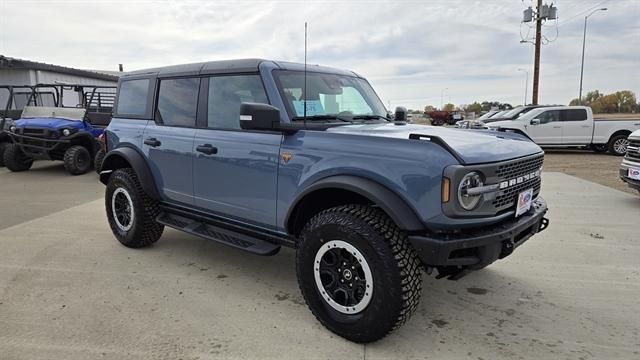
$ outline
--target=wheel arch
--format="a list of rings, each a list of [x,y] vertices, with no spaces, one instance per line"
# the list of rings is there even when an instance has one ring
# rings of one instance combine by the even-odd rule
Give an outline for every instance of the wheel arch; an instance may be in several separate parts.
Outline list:
[[[320,211],[337,206],[353,203],[375,205],[385,212],[396,224],[400,229],[408,231],[416,231],[424,229],[424,226],[415,212],[402,198],[388,188],[370,179],[354,176],[339,175],[324,178],[309,186],[295,198],[285,217],[285,226],[289,234],[298,235],[308,220]]]
[[[138,177],[143,189],[148,196],[155,200],[160,200],[160,196],[151,171],[143,156],[137,150],[130,147],[119,147],[108,152],[103,161],[100,173],[100,180],[103,184],[107,184],[112,173],[116,170],[122,168],[132,168]]]
[[[608,145],[613,139],[613,138],[619,135],[624,135],[629,136],[632,132],[632,131],[624,129],[620,130],[618,130],[611,135],[608,140],[607,143]]]

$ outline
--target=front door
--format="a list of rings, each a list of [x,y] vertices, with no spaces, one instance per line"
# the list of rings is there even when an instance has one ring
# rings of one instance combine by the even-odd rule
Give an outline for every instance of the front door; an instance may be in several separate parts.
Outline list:
[[[559,110],[549,110],[541,113],[534,118],[540,122],[537,124],[525,124],[527,133],[533,139],[535,143],[543,145],[552,144],[562,144],[562,125]]]
[[[155,122],[151,123],[146,127],[143,137],[143,149],[152,173],[163,200],[189,205],[193,204],[193,183],[192,179],[193,165],[193,141],[195,132],[198,97],[200,78],[184,78],[180,79],[160,79],[158,98],[155,114]]]
[[[195,205],[206,211],[222,217],[249,222],[255,225],[268,228],[275,228],[276,216],[277,175],[282,134],[275,132],[241,130],[239,122],[239,110],[241,102],[269,103],[259,75],[255,74],[234,75],[214,76],[202,81],[209,81],[205,88],[208,92],[206,121],[202,123],[196,133],[193,145],[194,159],[194,197]]]

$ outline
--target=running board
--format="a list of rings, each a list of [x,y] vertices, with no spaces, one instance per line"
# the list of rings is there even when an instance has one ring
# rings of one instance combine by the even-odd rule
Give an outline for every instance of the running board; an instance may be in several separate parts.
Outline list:
[[[162,224],[193,235],[212,240],[237,248],[260,255],[274,255],[280,250],[280,246],[248,235],[242,234],[213,225],[170,213],[162,212],[156,219],[157,222]]]

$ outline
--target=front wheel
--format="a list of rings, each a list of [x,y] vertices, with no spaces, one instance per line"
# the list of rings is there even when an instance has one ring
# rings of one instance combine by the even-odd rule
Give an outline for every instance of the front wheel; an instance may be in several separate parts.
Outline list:
[[[7,146],[11,144],[7,142],[0,141],[0,167],[4,167],[5,166],[4,159],[4,153]]]
[[[6,145],[3,156],[4,162],[6,167],[13,172],[19,172],[29,170],[33,164],[33,159],[28,157],[17,144],[13,144]]]
[[[612,137],[608,144],[608,149],[611,154],[618,156],[622,156],[626,155],[627,147],[629,144],[628,135],[617,135]]]
[[[129,168],[115,170],[110,177],[106,187],[105,204],[108,221],[114,235],[120,243],[127,247],[138,248],[151,245],[159,239],[164,229],[163,225],[156,222],[155,220],[159,213],[158,203],[145,193],[134,170]]]
[[[319,321],[331,331],[351,341],[365,343],[378,340],[407,321],[420,302],[422,282],[422,266],[414,250],[407,240],[406,236],[380,209],[361,205],[345,205],[325,210],[312,218],[303,230],[297,252],[296,263],[299,286],[310,309]]]
[[[65,169],[72,175],[79,175],[84,174],[89,171],[91,164],[91,155],[89,151],[83,146],[79,145],[75,145],[66,150],[63,160]]]

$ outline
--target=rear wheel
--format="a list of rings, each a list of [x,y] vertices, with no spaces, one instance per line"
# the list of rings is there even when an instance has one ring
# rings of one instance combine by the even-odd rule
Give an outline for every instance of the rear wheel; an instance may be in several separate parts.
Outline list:
[[[6,147],[11,143],[4,142],[0,142],[0,167],[4,167],[5,166],[4,161],[4,154]]]
[[[33,164],[33,159],[29,158],[21,149],[18,144],[10,144],[5,147],[3,157],[5,165],[8,169],[14,172],[19,172],[29,170]]]
[[[414,250],[408,242],[405,234],[379,209],[361,205],[345,205],[326,210],[313,217],[303,230],[296,256],[298,282],[303,295],[311,311],[321,323],[331,331],[351,341],[364,343],[378,340],[407,321],[420,302],[422,281],[422,266]]]
[[[105,196],[105,203],[108,221],[114,235],[120,243],[128,247],[137,248],[148,246],[158,241],[165,227],[155,221],[159,213],[158,203],[145,193],[135,172],[130,168],[123,168],[113,172],[107,184]]]
[[[623,156],[626,154],[627,148],[629,144],[628,135],[616,135],[610,139],[608,145],[608,149],[611,154],[618,156]]]
[[[89,171],[91,164],[91,155],[89,151],[84,147],[80,145],[75,145],[66,150],[63,160],[65,168],[70,174],[75,175],[79,175],[84,174]]]
[[[593,144],[591,148],[594,152],[599,153],[603,153],[607,151],[607,145],[605,144]]]

